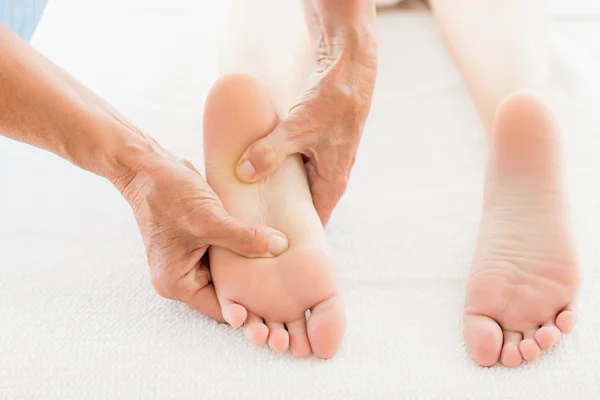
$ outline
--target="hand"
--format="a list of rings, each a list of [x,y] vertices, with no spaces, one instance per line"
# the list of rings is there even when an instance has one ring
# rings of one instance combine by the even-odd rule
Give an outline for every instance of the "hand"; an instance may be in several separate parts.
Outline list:
[[[312,36],[317,38],[316,71],[311,78],[311,85],[300,97],[289,113],[269,135],[253,143],[242,155],[237,165],[238,178],[246,182],[255,182],[271,174],[289,154],[301,153],[304,157],[314,205],[324,226],[328,221],[333,209],[345,191],[365,121],[369,112],[375,81],[377,58],[374,36],[369,29],[358,32],[354,30],[337,31],[324,26],[312,26],[319,31]],[[318,15],[337,12],[348,8],[348,16],[354,7],[351,3],[321,2],[321,7],[309,10]],[[374,10],[351,14],[374,16]],[[333,20],[333,17],[314,17],[313,21]],[[365,7],[363,2],[359,6]]]
[[[287,249],[288,241],[284,235],[267,227],[246,225],[228,215],[217,196],[189,162],[178,160],[167,152],[99,97],[30,47],[0,23],[0,134],[46,149],[83,168],[108,179],[120,190],[132,207],[145,243],[154,286],[161,296],[182,301],[206,316],[223,321],[220,309],[211,280],[207,259],[203,258],[209,245],[221,246],[248,257],[274,257]]]
[[[204,315],[216,320],[224,322],[212,283],[206,251],[210,245],[222,246],[247,257],[270,257],[279,255],[287,249],[288,241],[282,233],[264,226],[248,226],[228,215],[219,199],[196,169],[188,161],[176,159],[170,155],[162,155],[144,165],[126,184],[117,185],[133,209],[146,247],[152,282],[159,296],[183,302]]]

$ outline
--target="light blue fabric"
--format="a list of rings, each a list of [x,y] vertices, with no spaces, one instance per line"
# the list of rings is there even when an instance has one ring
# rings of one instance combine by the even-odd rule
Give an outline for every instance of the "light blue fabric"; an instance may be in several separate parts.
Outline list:
[[[0,0],[0,22],[2,23],[26,41],[30,40],[38,24],[46,4],[48,0]]]

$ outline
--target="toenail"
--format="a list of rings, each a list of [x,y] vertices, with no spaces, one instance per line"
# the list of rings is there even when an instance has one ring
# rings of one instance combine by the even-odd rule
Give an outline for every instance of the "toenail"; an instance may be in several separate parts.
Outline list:
[[[238,170],[238,174],[240,178],[246,180],[250,180],[255,176],[256,172],[256,170],[252,164],[249,160],[245,160],[239,167]]]
[[[287,250],[288,246],[288,241],[283,237],[276,234],[272,234],[269,239],[268,247],[268,251],[271,255],[275,257],[281,254]]]

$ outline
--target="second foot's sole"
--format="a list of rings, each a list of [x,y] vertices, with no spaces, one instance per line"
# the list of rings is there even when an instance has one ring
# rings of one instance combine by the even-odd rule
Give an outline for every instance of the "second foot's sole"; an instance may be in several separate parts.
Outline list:
[[[562,149],[558,129],[550,109],[537,97],[528,93],[520,93],[509,97],[499,109],[491,141],[490,158],[487,167],[483,216],[471,274],[467,287],[464,322],[464,336],[467,347],[476,362],[483,366],[490,366],[499,361],[507,367],[518,366],[523,360],[532,361],[559,341],[562,335],[570,332],[574,324],[574,313],[571,307],[578,293],[579,267],[571,237],[563,175]]]

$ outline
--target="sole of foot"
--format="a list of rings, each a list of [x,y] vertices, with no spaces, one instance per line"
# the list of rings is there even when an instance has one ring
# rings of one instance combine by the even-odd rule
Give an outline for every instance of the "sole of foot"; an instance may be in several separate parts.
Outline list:
[[[542,351],[549,349],[574,328],[575,314],[572,308],[577,296],[579,283],[579,266],[573,243],[564,180],[563,150],[559,130],[552,111],[541,99],[530,93],[520,92],[509,96],[498,109],[490,143],[490,153],[486,173],[482,221],[471,271],[467,286],[464,314],[464,337],[467,348],[474,360],[482,366],[491,366],[500,361],[504,366],[512,367],[535,360]]]
[[[284,233],[289,241],[289,249],[277,258],[245,258],[225,249],[212,246],[209,250],[212,277],[224,317],[234,328],[244,324],[245,335],[256,345],[268,344],[274,351],[285,352],[289,348],[294,356],[307,356],[311,351],[319,358],[332,358],[339,349],[344,336],[346,321],[345,311],[332,259],[323,227],[313,206],[304,166],[300,156],[296,154],[287,157],[276,172],[260,182],[249,184],[239,181],[235,173],[236,163],[246,148],[253,142],[269,133],[278,124],[278,117],[268,92],[260,82],[248,75],[230,74],[216,82],[206,100],[204,114],[204,155],[207,181],[220,198],[226,210],[234,217],[247,223],[264,224]],[[309,319],[305,317],[308,309],[310,313]]]

